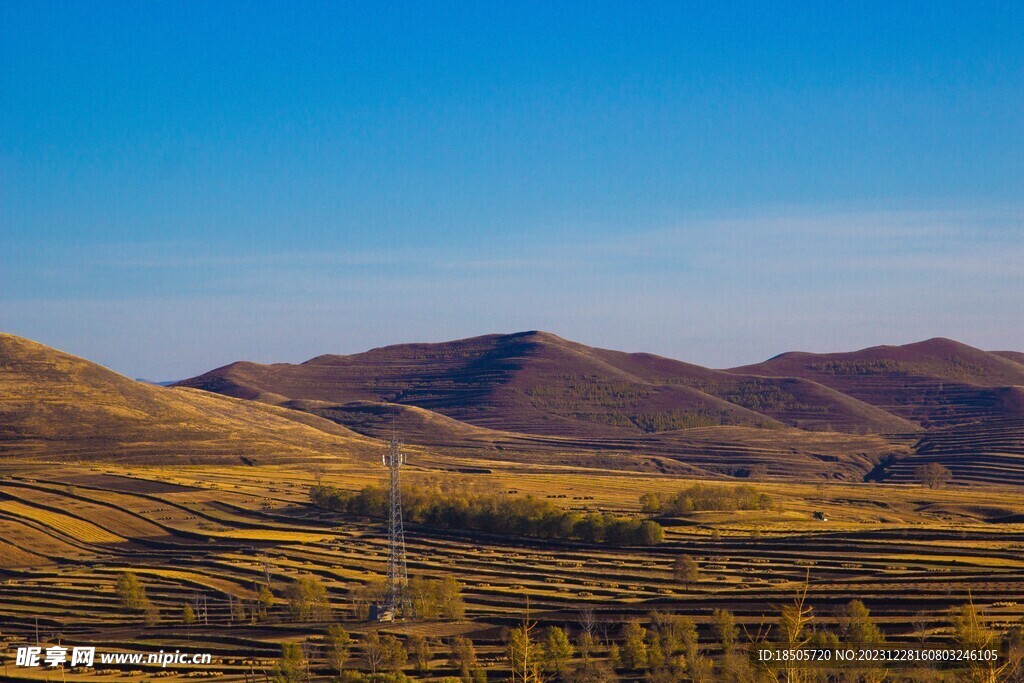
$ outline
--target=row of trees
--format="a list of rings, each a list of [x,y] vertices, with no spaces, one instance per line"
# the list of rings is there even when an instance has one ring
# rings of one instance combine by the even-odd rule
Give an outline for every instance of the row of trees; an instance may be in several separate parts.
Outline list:
[[[402,498],[404,519],[411,522],[441,528],[480,531],[492,533],[556,539],[574,539],[588,542],[624,545],[650,545],[660,543],[664,537],[663,529],[655,521],[595,512],[587,514],[562,509],[553,503],[530,496],[515,496],[481,493],[443,491],[434,487],[403,485]],[[385,517],[388,510],[388,491],[382,486],[370,485],[355,493],[324,485],[317,485],[310,489],[310,499],[317,506],[327,510],[377,518]]]
[[[465,614],[465,606],[461,593],[462,585],[453,577],[447,576],[440,579],[435,579],[417,576],[409,582],[408,593],[416,619],[428,621],[461,619]],[[304,575],[295,579],[284,591],[289,614],[296,622],[327,621],[331,616],[331,608],[326,588],[318,576]],[[376,581],[356,588],[352,594],[352,600],[356,608],[356,617],[364,619],[368,617],[369,605],[382,602],[385,598],[385,582]]]
[[[452,637],[444,644],[440,639],[428,638],[421,634],[411,634],[404,641],[393,635],[370,631],[362,639],[357,650],[351,636],[338,625],[331,625],[318,648],[315,643],[290,642],[282,644],[282,655],[273,677],[274,683],[298,683],[310,679],[311,661],[317,649],[321,651],[324,662],[330,670],[355,683],[361,678],[359,672],[347,669],[354,656],[358,656],[362,667],[375,679],[382,674],[389,674],[392,680],[401,678],[411,659],[415,671],[420,675],[429,673],[435,654],[447,655],[446,663],[462,683],[486,683],[486,673],[477,656],[475,645],[471,639],[460,635]],[[567,671],[567,665],[576,651],[565,630],[553,625],[544,632],[543,639],[536,647],[536,655],[540,662],[538,670],[560,674]],[[506,638],[506,654],[511,666],[516,667],[521,659],[515,648],[532,644],[529,632],[513,628]]]
[[[314,575],[306,574],[297,577],[276,594],[269,583],[260,584],[248,610],[244,601],[229,597],[230,621],[234,623],[250,619],[255,622],[267,622],[287,619],[298,622],[322,622],[332,619],[332,609],[327,589],[322,580]],[[408,592],[416,618],[424,621],[455,620],[465,617],[465,605],[461,593],[463,585],[450,575],[439,579],[416,576],[409,582]],[[126,571],[119,575],[116,588],[122,607],[145,618],[147,626],[158,622],[159,613],[147,596],[145,588],[134,572]],[[354,588],[350,595],[358,619],[367,619],[370,604],[384,602],[386,585],[382,579]],[[205,599],[200,602],[183,602],[178,617],[182,625],[190,626],[199,622],[209,623],[206,619]]]
[[[465,614],[465,605],[461,594],[462,584],[452,577],[448,576],[440,579],[434,579],[417,576],[411,579],[407,590],[416,619],[428,621],[462,619]],[[351,595],[357,618],[366,620],[369,616],[370,605],[382,603],[386,596],[386,583],[382,580],[377,580],[358,586],[352,590]]]
[[[148,627],[158,624],[161,619],[161,612],[149,598],[146,589],[134,571],[124,571],[119,573],[115,588],[121,607],[128,613],[140,616]],[[257,591],[255,599],[247,602],[228,594],[227,617],[231,623],[243,622],[250,618],[254,621],[266,621],[269,617],[269,610],[276,601],[268,586],[264,585]],[[313,585],[303,576],[287,589],[290,610],[298,611],[306,620],[312,617],[312,610],[321,610],[326,604],[326,591],[322,585]],[[197,623],[210,624],[206,596],[197,593],[194,601],[184,602],[176,616],[182,625],[191,626]],[[316,613],[325,617],[329,612],[320,611]]]
[[[873,683],[895,680],[894,672],[877,663],[841,671],[794,661],[772,665],[758,661],[754,652],[761,648],[867,648],[885,644],[885,637],[875,624],[867,607],[859,600],[850,601],[828,620],[829,626],[819,623],[802,596],[780,609],[775,621],[752,630],[739,624],[733,612],[715,609],[710,630],[702,642],[696,623],[687,616],[656,612],[621,625],[599,624],[586,609],[573,627],[554,625],[541,629],[528,616],[519,626],[509,629],[504,636],[504,658],[513,682],[538,683],[556,679],[571,683],[614,683],[621,675],[633,681],[642,676],[646,683],[673,683],[677,681],[743,683],[784,680],[790,683],[823,683],[830,681]],[[366,673],[376,682],[404,680],[409,664],[420,676],[428,673],[437,655],[446,658],[447,668],[464,683],[486,683],[487,673],[477,657],[475,643],[465,636],[455,636],[444,642],[415,633],[403,639],[370,631],[357,643],[340,626],[329,627],[321,643],[285,644],[275,678],[276,683],[299,683],[309,678],[310,660],[319,649],[324,665],[350,683],[359,683]],[[953,646],[971,650],[998,649],[1001,655],[997,661],[965,663],[954,671],[954,679],[926,665],[902,673],[917,681],[1016,681],[1024,674],[1024,627],[1001,636],[987,626],[974,605],[970,603],[952,611],[948,622]]]
[[[366,678],[358,669],[350,669],[349,664],[357,655],[362,667],[373,681],[389,680],[393,681],[406,680],[403,672],[411,660],[416,672],[422,675],[430,671],[435,654],[447,654],[447,664],[458,676],[462,683],[485,683],[486,675],[478,660],[474,643],[464,636],[454,636],[445,644],[440,639],[428,638],[421,634],[411,634],[404,641],[393,635],[372,631],[363,636],[358,648],[350,635],[340,625],[330,625],[320,644],[309,642],[290,642],[282,644],[282,655],[272,679],[276,683],[299,683],[310,679],[311,662],[318,649],[328,669],[350,683],[358,683]]]
[[[775,506],[771,497],[752,486],[744,484],[735,486],[713,485],[695,483],[673,494],[650,492],[644,493],[640,498],[640,506],[645,513],[671,516],[698,511],[768,510]]]
[[[720,609],[713,611],[711,641],[701,642],[695,622],[686,616],[654,612],[645,621],[633,620],[619,627],[618,636],[599,638],[592,617],[581,617],[574,644],[567,630],[553,626],[539,632],[527,617],[522,626],[511,630],[506,641],[506,656],[514,679],[530,683],[542,683],[548,672],[572,683],[608,683],[616,680],[619,671],[632,680],[642,674],[647,683],[672,683],[676,681],[746,683],[766,681],[796,683],[822,683],[834,681],[869,683],[897,680],[894,672],[879,663],[840,670],[802,662],[786,662],[780,666],[757,661],[757,649],[850,648],[855,650],[883,645],[886,639],[862,601],[852,600],[832,615],[829,626],[818,622],[802,595],[791,604],[781,608],[774,623],[755,627],[741,626],[732,612]],[[953,647],[974,651],[998,649],[999,660],[970,662],[953,666],[953,679],[928,664],[902,672],[910,677],[898,680],[933,681],[948,680],[990,682],[1024,680],[1024,627],[1019,626],[1002,635],[990,628],[972,602],[951,611],[948,622]]]

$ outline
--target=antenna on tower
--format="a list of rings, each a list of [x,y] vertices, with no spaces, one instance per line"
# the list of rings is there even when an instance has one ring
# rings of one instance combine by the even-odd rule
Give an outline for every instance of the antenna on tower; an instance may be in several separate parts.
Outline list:
[[[407,590],[408,582],[405,541],[402,514],[400,476],[400,469],[406,462],[406,456],[401,450],[401,444],[393,435],[383,458],[383,463],[389,470],[389,514],[388,521],[389,553],[384,610],[380,617],[383,621],[389,612],[392,619],[399,617],[411,616],[411,605]]]

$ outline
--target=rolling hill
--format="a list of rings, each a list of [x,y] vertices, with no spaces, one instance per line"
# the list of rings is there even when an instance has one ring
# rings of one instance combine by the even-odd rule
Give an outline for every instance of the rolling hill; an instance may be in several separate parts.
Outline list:
[[[613,351],[586,346],[542,332],[484,336],[438,344],[400,344],[348,356],[322,355],[300,364],[235,363],[167,388],[134,381],[88,361],[12,335],[0,335],[0,456],[70,461],[99,459],[144,462],[257,463],[330,457],[377,457],[382,439],[397,430],[411,444],[474,458],[713,476],[748,477],[758,473],[786,477],[911,481],[918,465],[937,460],[952,469],[958,482],[1024,482],[1024,367],[1004,353],[988,353],[946,339],[839,354],[788,353],[757,365],[723,372],[648,354]]]
[[[917,465],[936,460],[953,469],[958,481],[999,482],[1024,481],[1024,368],[1015,352],[986,352],[945,338],[834,354],[786,353],[759,364],[725,370],[715,370],[650,354],[614,351],[586,346],[542,331],[489,335],[449,342],[393,345],[351,355],[322,355],[299,364],[233,363],[178,384],[308,412],[370,436],[381,437],[396,427],[413,443],[450,448],[469,447],[523,453],[574,453],[577,460],[585,453],[646,454],[642,467],[689,467],[714,474],[743,476],[755,470],[791,477],[815,476],[910,481]]]
[[[758,377],[714,370],[650,354],[620,352],[589,347],[541,331],[506,335],[490,335],[437,344],[400,344],[351,355],[322,355],[300,364],[234,363],[177,384],[236,397],[281,404],[291,401],[317,401],[339,406],[358,402],[393,403],[426,409],[470,425],[525,434],[582,438],[614,438],[709,426],[784,427],[856,433],[914,431],[914,424],[814,381],[797,377]],[[345,411],[335,410],[335,418],[346,425]]]
[[[704,477],[750,477],[756,472],[779,477],[861,480],[883,459],[907,454],[912,440],[874,435],[854,435],[832,432],[811,432],[783,426],[770,429],[733,426],[714,426],[617,437],[578,437],[531,435],[470,425],[426,409],[401,404],[363,401],[336,405],[325,402],[295,400],[280,405],[304,411],[350,426],[353,430],[382,440],[399,433],[402,439],[444,453],[478,451],[476,457],[558,465],[662,472]]]
[[[0,333],[0,455],[66,460],[97,458],[138,462],[264,462],[295,458],[356,455],[374,449],[374,442],[337,424],[309,414],[189,389],[170,389],[135,381],[91,362],[14,335]]]
[[[782,354],[762,363],[736,368],[729,371],[742,376],[797,377],[816,382],[924,427],[947,426],[985,420],[1024,419],[1020,396],[1024,386],[1024,366],[1012,359],[1020,354],[986,352],[949,339],[937,338],[901,346],[879,346],[848,353],[819,354],[796,352]]]

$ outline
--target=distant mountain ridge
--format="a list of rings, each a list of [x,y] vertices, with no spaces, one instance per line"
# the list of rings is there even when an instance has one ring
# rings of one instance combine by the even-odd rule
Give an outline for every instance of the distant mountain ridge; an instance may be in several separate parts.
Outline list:
[[[959,481],[1024,484],[1024,365],[1018,352],[988,352],[940,337],[904,346],[879,346],[846,353],[785,353],[758,364],[720,371],[646,353],[628,353],[590,347],[544,332],[532,331],[427,344],[399,344],[350,355],[321,355],[300,364],[233,363],[178,384],[309,412],[368,435],[382,437],[396,423],[410,442],[433,446],[575,453],[614,452],[650,455],[670,467],[696,467],[706,472],[736,476],[759,469],[786,477],[866,477],[876,480],[913,481],[916,466],[936,460],[949,467]]]
[[[1020,398],[1024,389],[1024,366],[1005,354],[988,352],[945,338],[936,338],[901,346],[877,346],[853,352],[824,354],[794,352],[782,354],[762,363],[735,368],[729,372],[777,377],[799,377],[821,384],[925,427],[961,424],[978,420],[1024,417],[1020,412]]]
[[[131,380],[93,363],[14,335],[0,334],[0,457],[148,462],[252,464],[340,457],[377,458],[384,439],[398,431],[405,442],[422,447],[420,458],[440,455],[679,474],[709,478],[771,476],[800,480],[819,479],[913,481],[918,465],[937,461],[953,469],[955,482],[1024,483],[1024,368],[1011,352],[989,353],[945,339],[841,354],[785,353],[761,364],[728,370],[714,370],[650,354],[592,348],[541,331],[485,336],[436,344],[401,344],[350,355],[322,355],[300,364],[235,363],[167,388]]]
[[[802,429],[856,433],[909,433],[934,424],[950,424],[985,417],[1017,415],[1016,387],[1024,385],[1024,366],[1008,358],[944,339],[837,354],[786,353],[760,364],[720,371],[646,353],[625,353],[586,346],[546,332],[533,331],[503,335],[488,335],[442,343],[393,345],[351,355],[321,355],[300,364],[263,365],[239,361],[177,384],[272,403],[316,401],[339,405],[361,401],[395,403],[430,410],[471,425],[526,434],[584,437],[612,437],[716,425],[772,428],[787,425]]]

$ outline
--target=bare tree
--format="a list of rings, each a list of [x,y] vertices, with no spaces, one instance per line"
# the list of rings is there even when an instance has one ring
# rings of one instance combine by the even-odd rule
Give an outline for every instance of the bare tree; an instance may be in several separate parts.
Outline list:
[[[594,610],[588,606],[579,611],[579,615],[578,622],[582,631],[592,635],[596,626],[596,622]]]
[[[587,607],[580,610],[578,622],[580,627],[580,631],[576,639],[577,648],[585,665],[589,663],[590,655],[594,648],[595,642],[594,632],[596,627],[596,621],[593,608]]]
[[[915,476],[921,484],[933,489],[942,488],[952,479],[952,473],[949,469],[937,462],[931,462],[915,468]]]
[[[918,611],[914,616],[912,623],[912,626],[919,642],[923,645],[926,641],[928,636],[928,632],[931,625],[931,620],[929,614],[923,611]]]
[[[326,473],[326,468],[321,464],[313,464],[308,467],[308,470],[313,476],[317,486],[322,486],[322,482],[323,478]]]
[[[365,636],[362,646],[362,652],[364,661],[370,668],[372,674],[376,675],[387,659],[387,653],[385,648],[378,633],[374,631]]]

